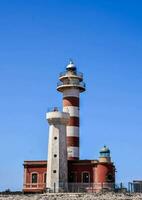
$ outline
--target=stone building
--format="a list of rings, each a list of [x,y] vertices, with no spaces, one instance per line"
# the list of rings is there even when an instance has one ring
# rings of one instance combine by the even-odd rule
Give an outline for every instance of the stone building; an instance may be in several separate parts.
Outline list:
[[[100,191],[102,189],[113,189],[115,182],[115,166],[111,160],[109,147],[104,146],[100,151],[100,155],[99,159],[93,160],[81,160],[79,157],[79,153],[80,147],[79,143],[80,135],[79,137],[80,118],[79,114],[80,106],[80,93],[84,92],[86,89],[85,83],[83,81],[83,74],[78,72],[76,67],[72,61],[66,66],[66,71],[60,74],[59,79],[60,81],[57,85],[57,91],[63,93],[63,111],[61,112],[56,108],[50,112],[46,114],[49,125],[48,155],[48,161],[24,161],[24,179],[23,190],[26,194],[26,192],[45,192],[43,191],[56,192],[66,191],[73,192],[84,191],[89,192],[90,190],[94,192]]]

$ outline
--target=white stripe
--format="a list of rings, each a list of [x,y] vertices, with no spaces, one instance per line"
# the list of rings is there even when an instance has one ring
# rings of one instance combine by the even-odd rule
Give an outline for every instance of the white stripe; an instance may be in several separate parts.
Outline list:
[[[63,97],[78,97],[79,99],[80,90],[79,89],[71,88],[72,89],[68,89],[64,90],[63,95]]]
[[[79,147],[67,147],[68,157],[79,157]]]
[[[68,112],[70,115],[70,117],[79,117],[79,107],[73,106],[66,106],[64,107],[63,108],[63,112]]]
[[[79,137],[79,127],[73,126],[67,126],[67,129],[66,130],[67,136]]]

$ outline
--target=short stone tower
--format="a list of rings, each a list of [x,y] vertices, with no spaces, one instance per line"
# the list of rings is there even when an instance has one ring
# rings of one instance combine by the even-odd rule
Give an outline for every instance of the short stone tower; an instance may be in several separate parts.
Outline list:
[[[48,157],[47,176],[47,186],[46,184],[47,191],[55,192],[59,192],[61,189],[62,188],[65,190],[67,190],[68,169],[67,168],[67,154],[66,135],[66,126],[69,120],[69,115],[68,113],[60,112],[56,109],[53,110],[53,111],[46,114],[46,119],[48,120],[49,126],[49,132],[48,151]]]
[[[78,72],[76,67],[74,63],[71,60],[67,67],[66,66],[66,71],[60,74],[59,79],[60,81],[57,86],[57,90],[62,93],[63,93],[63,110],[64,112],[68,112],[70,115],[69,124],[68,122],[67,129],[67,146],[68,160],[79,160],[79,135],[80,119],[79,115],[80,99],[80,93],[85,91],[85,84],[83,81],[83,74]]]

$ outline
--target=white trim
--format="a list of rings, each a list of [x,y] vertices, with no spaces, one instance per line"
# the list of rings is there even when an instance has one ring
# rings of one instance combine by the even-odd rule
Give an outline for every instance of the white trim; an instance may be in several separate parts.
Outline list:
[[[68,112],[70,115],[70,117],[79,117],[79,107],[75,106],[64,106],[63,109],[64,112]]]
[[[74,147],[71,146],[67,147],[68,158],[69,157],[77,157],[78,159],[79,155],[79,147]]]
[[[46,185],[47,179],[47,172],[44,172],[43,175],[43,183],[45,183]],[[46,182],[44,182],[45,176],[46,173]]]
[[[23,179],[24,179],[23,184],[26,184],[26,176],[27,168],[25,166],[24,170],[24,174]]]
[[[90,183],[90,172],[88,171],[83,171],[81,174],[81,182],[84,183],[86,182],[83,182],[83,175],[84,173],[88,173],[89,177],[89,182],[87,183]]]
[[[79,99],[80,91],[79,89],[71,88],[72,89],[68,89],[64,90],[63,95],[63,97],[78,97]]]
[[[67,126],[66,130],[67,136],[68,136],[71,137],[69,136],[74,137],[79,137],[79,127],[75,126]]]

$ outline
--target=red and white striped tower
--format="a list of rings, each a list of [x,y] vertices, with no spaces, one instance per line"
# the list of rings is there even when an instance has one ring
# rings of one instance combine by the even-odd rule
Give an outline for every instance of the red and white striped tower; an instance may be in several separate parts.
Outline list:
[[[72,61],[70,61],[66,68],[66,71],[60,74],[59,78],[60,82],[58,83],[57,88],[58,91],[63,93],[63,110],[64,112],[68,112],[70,115],[69,124],[68,122],[67,129],[67,146],[68,160],[78,160],[79,158],[79,128],[80,124],[79,113],[79,104],[80,98],[79,100],[80,94],[80,93],[85,91],[85,84],[83,81],[83,74],[78,72],[77,71],[76,67]]]

